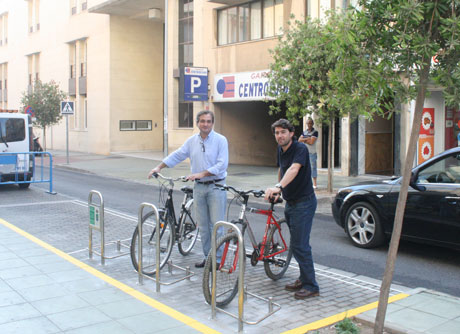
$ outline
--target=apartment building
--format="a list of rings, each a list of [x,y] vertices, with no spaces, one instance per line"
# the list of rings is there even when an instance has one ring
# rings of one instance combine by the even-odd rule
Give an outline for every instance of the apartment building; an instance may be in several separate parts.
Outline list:
[[[107,154],[111,152],[131,150],[163,150],[163,114],[162,110],[163,92],[163,25],[160,21],[122,16],[92,13],[88,11],[89,6],[98,1],[76,0],[2,0],[0,4],[0,87],[2,91],[0,105],[4,109],[21,109],[21,95],[32,90],[36,78],[46,82],[54,80],[75,104],[75,114],[69,117],[69,144],[71,150]],[[47,130],[47,148],[65,149],[65,121]]]
[[[275,165],[275,142],[270,130],[271,123],[282,115],[270,116],[265,99],[266,74],[272,60],[269,52],[288,26],[291,14],[301,21],[306,15],[320,19],[328,9],[344,7],[351,2],[346,0],[98,0],[0,0],[0,108],[19,109],[22,92],[32,89],[35,78],[57,81],[76,106],[75,116],[70,116],[70,150],[107,154],[111,152],[153,150],[171,152],[196,132],[194,117],[199,110],[212,109],[216,115],[215,129],[229,139],[230,163],[261,165]],[[398,173],[405,155],[414,105],[399,105],[401,112],[391,120],[377,118],[370,122],[363,120],[352,122],[346,118],[336,120],[334,134],[334,166],[341,174]],[[421,137],[418,162],[459,143],[454,139],[459,131],[455,125],[460,116],[458,110],[446,110],[440,89],[432,87],[432,94],[426,101],[426,118],[431,116],[429,134]],[[48,147],[59,149],[65,148],[65,123],[49,128]],[[316,124],[320,134],[317,142],[319,168],[327,166],[327,127]],[[302,123],[296,130],[298,136],[302,130]]]

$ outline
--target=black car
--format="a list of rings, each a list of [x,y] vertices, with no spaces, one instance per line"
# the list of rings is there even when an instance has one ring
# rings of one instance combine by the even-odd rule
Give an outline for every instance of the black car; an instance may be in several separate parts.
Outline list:
[[[408,193],[401,238],[417,242],[426,243],[452,248],[460,249],[460,146],[446,151],[426,161],[413,169]],[[366,182],[340,189],[337,194],[332,204],[332,210],[335,221],[343,228],[355,246],[365,248],[371,248],[379,246],[388,240],[391,235],[402,177],[394,177],[390,179]]]

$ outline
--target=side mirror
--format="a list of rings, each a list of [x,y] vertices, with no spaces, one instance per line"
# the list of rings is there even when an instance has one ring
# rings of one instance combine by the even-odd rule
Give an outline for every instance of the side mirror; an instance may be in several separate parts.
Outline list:
[[[426,189],[426,187],[417,184],[418,172],[414,173],[415,172],[412,172],[409,185],[414,189],[418,191],[425,191]]]

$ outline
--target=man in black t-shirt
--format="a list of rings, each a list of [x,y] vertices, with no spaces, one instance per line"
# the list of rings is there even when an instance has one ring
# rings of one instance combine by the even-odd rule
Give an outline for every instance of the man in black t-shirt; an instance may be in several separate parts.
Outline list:
[[[294,136],[294,126],[286,119],[281,119],[272,124],[272,130],[278,145],[278,184],[265,190],[265,199],[276,198],[282,193],[283,197],[286,201],[285,212],[285,217],[290,230],[291,239],[290,244],[294,257],[299,264],[300,274],[299,278],[293,283],[285,286],[286,290],[295,292],[294,297],[300,299],[319,296],[319,287],[316,281],[311,247],[309,242],[313,219],[316,210],[317,202],[312,183],[308,148],[303,144],[298,142]]]

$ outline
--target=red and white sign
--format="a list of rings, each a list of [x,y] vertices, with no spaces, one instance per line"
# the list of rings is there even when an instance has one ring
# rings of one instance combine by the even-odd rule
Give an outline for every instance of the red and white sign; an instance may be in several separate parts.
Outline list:
[[[423,110],[422,121],[420,127],[420,133],[418,143],[418,165],[434,156],[434,130],[435,112],[435,108],[424,108]]]
[[[269,70],[263,70],[261,71],[245,72],[222,74],[216,74],[214,77],[213,102],[246,101],[260,101],[274,98],[267,97],[268,83],[268,76]]]

